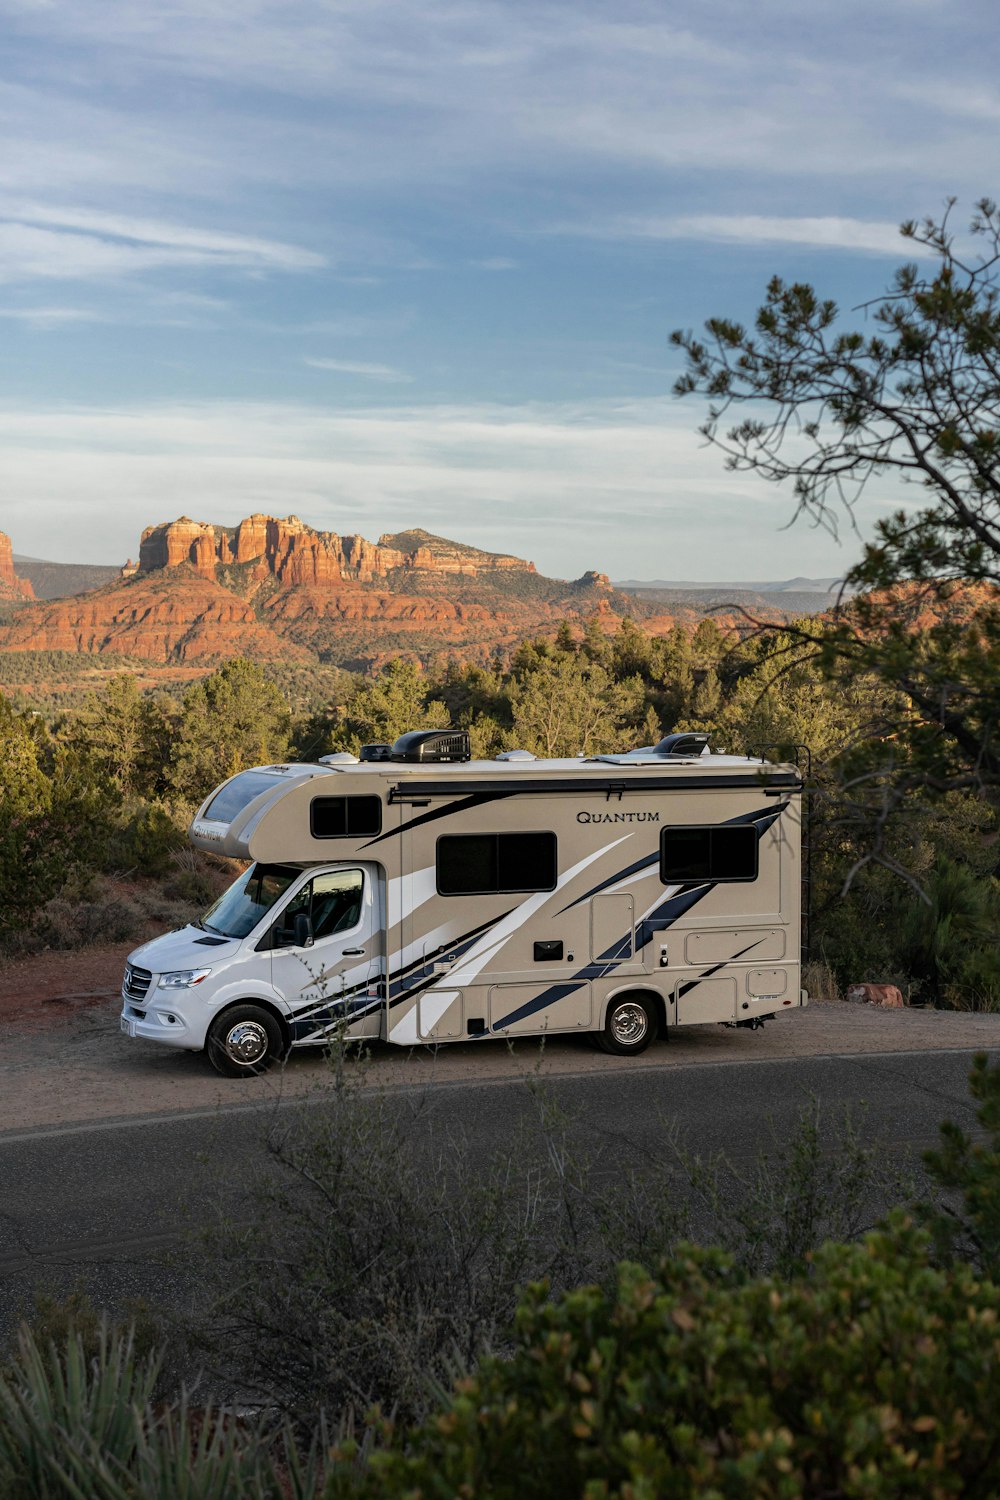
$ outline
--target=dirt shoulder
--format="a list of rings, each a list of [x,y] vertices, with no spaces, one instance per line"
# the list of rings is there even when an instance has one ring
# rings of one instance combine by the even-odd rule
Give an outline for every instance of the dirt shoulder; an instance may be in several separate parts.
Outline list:
[[[204,1057],[125,1037],[119,1032],[119,986],[129,944],[74,953],[49,953],[11,963],[0,971],[0,1133],[52,1128],[67,1124],[234,1107],[303,1094],[323,1088],[327,1065],[321,1052],[311,1048],[295,1052],[284,1067],[261,1078],[228,1081],[213,1073]],[[757,1032],[713,1026],[685,1028],[636,1059],[618,1059],[598,1052],[584,1036],[552,1037],[540,1052],[538,1041],[467,1043],[410,1052],[378,1046],[370,1076],[392,1086],[515,1078],[537,1068],[550,1074],[684,1067],[785,1058],[950,1050],[1000,1049],[1000,1016],[915,1010],[885,1011],[857,1005],[813,1003],[805,1010],[786,1011]]]

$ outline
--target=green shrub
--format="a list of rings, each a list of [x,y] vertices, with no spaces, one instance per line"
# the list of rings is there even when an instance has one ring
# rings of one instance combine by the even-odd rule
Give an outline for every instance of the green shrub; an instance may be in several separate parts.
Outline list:
[[[637,1265],[624,1265],[613,1296],[591,1285],[552,1301],[544,1284],[528,1289],[516,1317],[516,1346],[508,1359],[486,1358],[426,1424],[373,1457],[361,1473],[347,1444],[328,1477],[326,1500],[393,1496],[551,1500],[552,1496],[620,1497],[624,1500],[773,1500],[897,1500],[908,1495],[993,1500],[1000,1488],[996,1414],[1000,1391],[1000,1289],[978,1281],[968,1266],[945,1271],[930,1264],[928,1239],[901,1217],[857,1246],[827,1245],[816,1255],[813,1276],[790,1282],[743,1278],[724,1253],[686,1248],[652,1277]]]
[[[43,1347],[26,1327],[21,1330],[17,1357],[0,1378],[0,1494],[7,1500],[306,1500],[317,1493],[317,1472],[314,1460],[297,1456],[288,1435],[258,1434],[219,1408],[192,1410],[184,1397],[169,1407],[153,1404],[158,1367],[156,1356],[138,1357],[130,1333],[101,1326],[96,1342],[70,1330],[64,1344]]]
[[[187,848],[185,829],[167,806],[155,801],[133,803],[122,810],[110,835],[106,857],[106,868],[136,871],[144,875],[164,876],[173,866],[176,854]]]
[[[991,1068],[986,1053],[976,1054],[969,1080],[970,1091],[977,1104],[977,1122],[985,1138],[977,1142],[952,1121],[944,1121],[940,1128],[941,1143],[939,1149],[926,1151],[923,1158],[931,1178],[944,1193],[935,1203],[918,1205],[917,1211],[933,1235],[939,1257],[948,1264],[958,1259],[970,1261],[983,1274],[1000,1281],[1000,1066]]]

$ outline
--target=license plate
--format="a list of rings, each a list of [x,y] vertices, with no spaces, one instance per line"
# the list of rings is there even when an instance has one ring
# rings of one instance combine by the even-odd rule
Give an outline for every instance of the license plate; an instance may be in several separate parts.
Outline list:
[[[122,1015],[120,1019],[120,1028],[122,1032],[130,1037],[135,1037],[135,1022]]]

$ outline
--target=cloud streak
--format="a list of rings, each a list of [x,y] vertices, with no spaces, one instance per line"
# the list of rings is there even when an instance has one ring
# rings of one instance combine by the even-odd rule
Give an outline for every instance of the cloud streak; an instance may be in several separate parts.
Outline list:
[[[210,267],[255,272],[316,270],[326,265],[324,257],[296,246],[252,236],[199,229],[187,225],[129,217],[73,207],[60,207],[0,199],[0,281],[20,281],[33,279],[90,280],[166,268]]]
[[[911,242],[902,241],[898,224],[838,216],[771,216],[751,214],[722,215],[721,214],[684,216],[622,216],[599,222],[553,225],[551,233],[614,240],[691,240],[748,245],[763,244],[795,244],[817,248],[899,255],[905,252],[912,258],[915,252]]]
[[[412,377],[401,370],[384,364],[316,357],[306,357],[304,363],[308,366],[316,369],[360,377],[390,384],[407,383],[412,382]]]

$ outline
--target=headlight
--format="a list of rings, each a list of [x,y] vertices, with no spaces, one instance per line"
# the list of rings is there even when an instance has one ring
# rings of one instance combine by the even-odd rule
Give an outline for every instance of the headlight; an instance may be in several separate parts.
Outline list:
[[[162,974],[159,979],[159,988],[170,989],[178,989],[196,986],[206,979],[212,972],[211,967],[198,969],[177,971]]]

